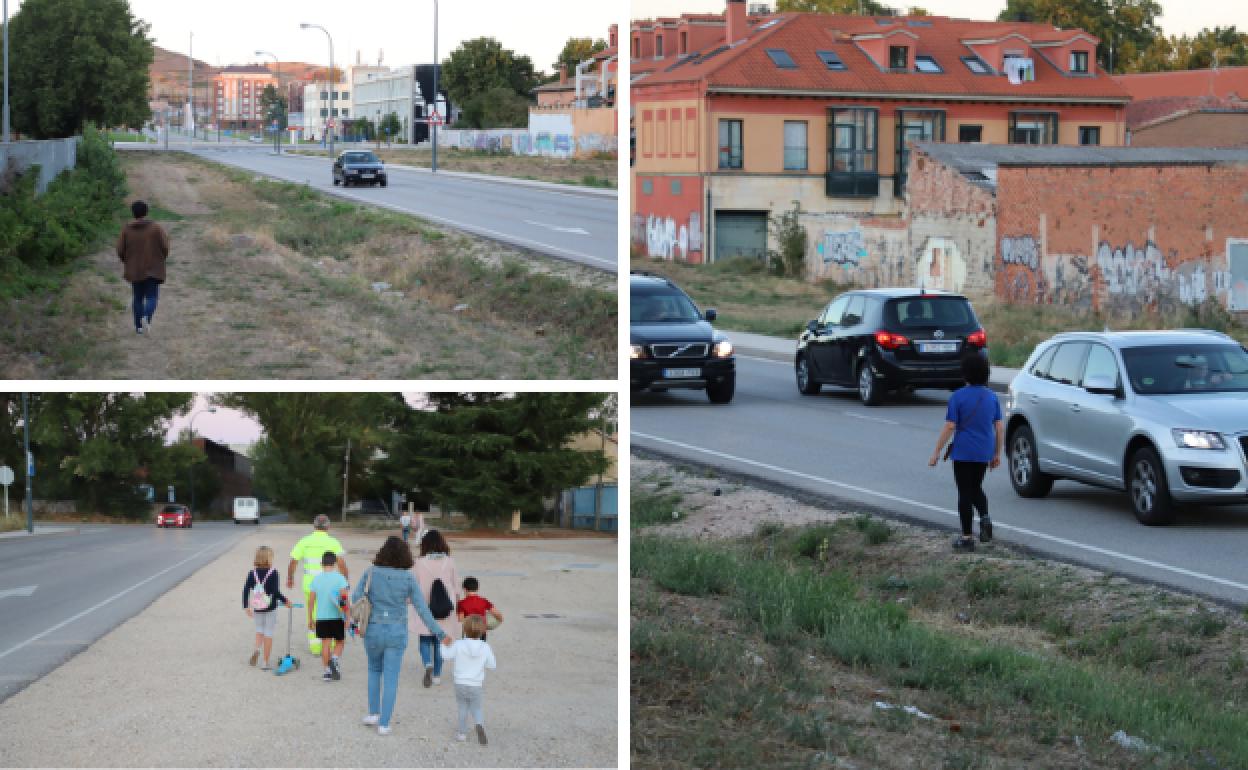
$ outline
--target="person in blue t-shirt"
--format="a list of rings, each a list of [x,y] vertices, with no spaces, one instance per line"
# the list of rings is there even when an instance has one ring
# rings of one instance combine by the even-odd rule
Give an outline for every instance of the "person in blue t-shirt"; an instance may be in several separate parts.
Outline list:
[[[967,385],[953,393],[948,402],[946,419],[928,466],[935,466],[941,458],[942,449],[952,436],[952,445],[945,458],[953,460],[955,482],[958,490],[958,506],[962,535],[953,541],[954,551],[973,551],[975,546],[972,535],[973,513],[978,510],[980,518],[980,541],[987,543],[992,539],[992,525],[982,484],[987,470],[998,468],[1003,440],[1003,416],[997,396],[986,386],[991,370],[988,360],[979,354],[963,358],[962,373]]]
[[[314,630],[317,638],[321,642],[323,663],[325,668],[322,678],[327,681],[340,679],[340,658],[343,651],[345,639],[345,621],[350,611],[347,580],[337,569],[337,556],[331,551],[326,551],[322,557],[322,572],[316,575],[311,582],[309,589],[308,616],[308,627],[310,631]]]

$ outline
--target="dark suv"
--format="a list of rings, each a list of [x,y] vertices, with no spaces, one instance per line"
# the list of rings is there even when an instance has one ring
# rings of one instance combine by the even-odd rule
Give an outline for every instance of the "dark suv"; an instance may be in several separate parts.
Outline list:
[[[963,386],[960,359],[971,352],[986,356],[986,336],[967,298],[946,292],[914,289],[866,289],[847,292],[832,300],[817,319],[810,321],[799,338],[795,362],[797,386],[803,394],[817,394],[824,384],[857,387],[862,403],[871,406],[878,405],[887,391],[903,388],[957,388]]]
[[[387,186],[387,177],[384,164],[372,151],[349,150],[340,154],[333,165],[333,184],[347,186],[354,184],[367,184],[371,186],[379,184],[383,187]]]
[[[708,308],[703,315],[686,293],[664,277],[635,272],[631,274],[630,305],[630,378],[632,391],[681,389],[705,389],[712,403],[729,403],[735,392],[735,362],[732,345],[724,335],[715,331],[710,323],[716,316],[716,310]]]

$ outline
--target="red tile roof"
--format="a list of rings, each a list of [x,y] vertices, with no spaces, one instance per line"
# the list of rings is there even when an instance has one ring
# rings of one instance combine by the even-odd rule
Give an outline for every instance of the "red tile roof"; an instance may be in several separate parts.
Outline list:
[[[1044,24],[1007,22],[978,22],[940,17],[884,18],[812,14],[778,14],[752,27],[745,41],[730,49],[713,49],[682,63],[670,60],[655,63],[664,68],[637,80],[638,67],[634,65],[634,87],[702,80],[709,90],[759,90],[769,92],[824,92],[878,94],[935,94],[968,97],[1061,98],[1126,102],[1129,94],[1114,79],[1098,71],[1089,76],[1067,76],[1045,58],[1042,49],[1029,52],[1035,64],[1035,80],[1012,86],[1004,75],[976,75],[960,59],[976,53],[962,41],[993,40],[1016,34],[1033,43],[1067,41],[1077,36],[1097,40],[1081,30],[1059,30]],[[852,37],[900,32],[909,33],[906,44],[914,47],[916,56],[933,56],[943,73],[897,72],[882,70]],[[784,48],[797,64],[797,69],[781,69],[774,64],[765,49]],[[832,50],[846,64],[845,71],[829,71],[815,52]]]
[[[1226,112],[1248,112],[1248,101],[1240,101],[1209,96],[1187,96],[1165,97],[1131,102],[1126,109],[1126,126],[1132,130],[1195,112],[1207,111]]]
[[[1135,100],[1202,95],[1211,95],[1221,97],[1237,97],[1242,100],[1248,100],[1248,67],[1227,67],[1214,70],[1208,69],[1153,73],[1138,73],[1114,76],[1115,80],[1121,84]]]

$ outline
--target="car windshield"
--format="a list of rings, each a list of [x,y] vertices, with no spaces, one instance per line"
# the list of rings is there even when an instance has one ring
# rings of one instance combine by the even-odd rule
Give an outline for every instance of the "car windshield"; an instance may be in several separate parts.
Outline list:
[[[1168,345],[1125,348],[1122,352],[1129,379],[1135,392],[1142,394],[1175,394],[1221,392],[1248,392],[1248,354],[1242,347],[1232,344],[1211,344],[1207,345]]]
[[[956,297],[923,296],[893,300],[887,304],[885,322],[890,326],[896,326],[916,328],[941,327],[959,327],[974,324],[974,319],[969,303],[965,298]]]
[[[170,514],[174,514],[181,513],[181,508],[176,506],[167,506],[163,509],[162,513]]]
[[[701,320],[701,315],[696,307],[683,292],[676,290],[661,290],[640,294],[634,293],[631,297],[630,310],[632,323],[659,323],[672,322],[687,323]]]
[[[377,156],[370,152],[353,152],[344,155],[344,163],[380,163]]]

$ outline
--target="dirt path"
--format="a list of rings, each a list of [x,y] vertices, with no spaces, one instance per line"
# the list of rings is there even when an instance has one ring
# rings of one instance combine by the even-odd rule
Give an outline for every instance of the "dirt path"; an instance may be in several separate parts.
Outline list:
[[[156,205],[152,216],[169,229],[173,247],[151,334],[135,335],[130,308],[130,288],[121,278],[121,265],[110,247],[83,260],[59,294],[19,301],[2,313],[18,320],[2,333],[13,346],[0,345],[0,371],[13,379],[55,377],[149,379],[390,378],[501,379],[614,377],[614,319],[609,340],[591,338],[607,319],[587,317],[581,325],[520,319],[496,310],[492,297],[472,296],[493,282],[535,282],[551,294],[614,294],[614,281],[577,268],[393,215],[367,212],[336,202],[308,202],[287,190],[278,194],[218,167],[176,155],[125,156],[131,193]],[[317,244],[318,224],[336,238],[344,232],[359,234],[349,244]],[[328,223],[291,219],[299,207],[320,206]],[[429,277],[459,271],[480,272],[481,279],[456,282]],[[537,307],[557,306],[543,297]]]
[[[267,543],[283,556],[307,527],[269,526],[245,536],[222,556],[67,663],[0,706],[5,739],[0,745],[0,766],[303,766],[413,766],[450,767],[615,766],[617,758],[617,544],[610,540],[450,540],[459,573],[479,576],[483,593],[503,611],[507,621],[489,636],[499,667],[486,675],[485,705],[490,745],[454,742],[455,703],[449,667],[439,687],[421,687],[419,654],[414,642],[406,650],[391,735],[383,737],[359,723],[366,710],[366,658],[361,641],[347,641],[341,682],[323,683],[317,664],[300,648],[301,668],[280,678],[247,666],[254,627],[240,609],[239,591],[256,546]],[[383,540],[380,535],[334,533],[343,541],[352,575],[358,575]],[[284,651],[287,618],[282,615],[275,652]]]

